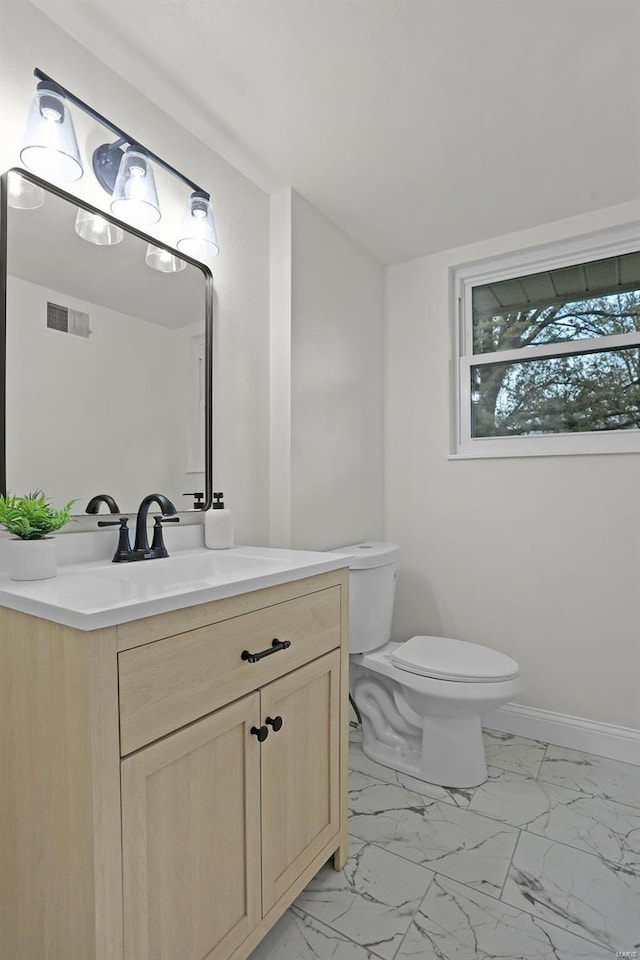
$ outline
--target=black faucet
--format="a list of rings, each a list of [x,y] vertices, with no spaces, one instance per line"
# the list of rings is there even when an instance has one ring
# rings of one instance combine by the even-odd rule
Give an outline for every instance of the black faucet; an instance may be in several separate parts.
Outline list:
[[[118,546],[113,558],[113,562],[128,562],[169,557],[163,538],[162,523],[167,522],[179,522],[180,518],[175,515],[177,511],[171,500],[162,494],[149,494],[142,501],[139,507],[136,520],[136,532],[134,546],[131,550],[129,539],[128,522],[126,516],[118,521],[98,521],[98,526],[120,525]],[[162,516],[155,517],[152,544],[149,548],[147,533],[147,519],[150,506],[154,503],[158,504],[162,511]]]
[[[86,514],[98,514],[100,505],[103,502],[109,509],[110,513],[115,514],[120,513],[120,510],[114,498],[108,494],[99,494],[91,498],[85,509]]]
[[[161,523],[166,522],[179,522],[179,517],[175,516],[177,512],[174,504],[169,498],[161,494],[154,493],[144,497],[138,509],[136,523],[135,540],[131,559],[135,560],[150,559],[168,556],[163,540]],[[155,519],[153,541],[150,549],[147,534],[147,519],[149,510],[153,503],[157,504],[162,512],[162,516]]]

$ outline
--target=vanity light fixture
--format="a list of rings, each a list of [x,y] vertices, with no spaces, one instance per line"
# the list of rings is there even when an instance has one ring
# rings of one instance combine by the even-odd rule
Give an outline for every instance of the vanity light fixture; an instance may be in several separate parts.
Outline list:
[[[185,255],[203,262],[211,260],[219,251],[210,194],[61,85],[36,67],[34,74],[39,81],[31,106],[23,145],[20,156],[25,166],[44,178],[57,182],[69,182],[82,176],[83,170],[72,120],[67,101],[77,107],[115,135],[115,141],[98,146],[92,156],[92,168],[98,182],[111,197],[110,209],[115,216],[137,227],[150,227],[161,219],[161,211],[152,166],[158,165],[188,186],[190,193],[177,246]],[[184,266],[175,266],[169,271],[149,252],[146,263],[165,272],[178,272]],[[76,222],[76,230],[80,236],[93,242],[120,242],[116,240],[102,241],[84,235],[82,229],[92,232],[87,225],[81,229]],[[174,257],[176,264],[183,262]]]
[[[106,192],[112,194],[127,144],[126,138],[118,138],[115,142],[103,144],[94,150],[92,157],[92,167],[97,180]]]
[[[66,105],[66,91],[48,78],[39,82],[31,102],[20,157],[25,166],[41,177],[57,183],[75,182],[83,176],[83,170],[72,117]]]
[[[75,225],[75,231],[83,240],[100,246],[115,245],[121,242],[124,236],[122,228],[108,221],[104,217],[79,207]]]
[[[135,226],[147,227],[156,223],[161,219],[161,214],[152,166],[145,152],[134,144],[126,149],[121,161],[112,195],[111,210],[115,216]]]
[[[43,205],[45,197],[42,188],[12,171],[9,173],[8,182],[7,202],[12,208],[19,209],[36,209]]]
[[[187,265],[185,261],[175,256],[168,250],[164,248],[149,244],[147,250],[145,259],[148,266],[161,272],[168,273],[175,273],[180,272],[185,269]]]
[[[183,218],[180,238],[177,243],[177,248],[194,259],[205,262],[209,261],[219,253],[214,217],[210,197],[204,191],[196,190],[191,195],[187,202]]]

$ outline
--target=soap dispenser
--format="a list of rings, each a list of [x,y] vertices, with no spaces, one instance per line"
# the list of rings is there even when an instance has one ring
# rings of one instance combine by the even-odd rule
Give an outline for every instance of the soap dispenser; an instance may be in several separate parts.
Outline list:
[[[205,544],[208,549],[227,549],[233,546],[233,522],[231,510],[225,507],[222,499],[225,494],[221,492],[212,494],[215,501],[205,515]]]

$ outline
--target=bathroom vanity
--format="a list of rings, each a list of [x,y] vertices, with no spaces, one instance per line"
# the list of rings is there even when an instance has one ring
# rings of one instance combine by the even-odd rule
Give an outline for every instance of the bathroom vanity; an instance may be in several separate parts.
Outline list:
[[[0,955],[15,960],[244,960],[329,857],[340,870],[347,856],[348,580],[343,558],[286,551],[255,551],[256,561],[243,579],[242,548],[218,555],[196,550],[158,562],[130,565],[87,564],[62,569],[56,580],[26,585],[0,581],[0,700],[2,849],[0,879],[4,907]]]
[[[0,580],[0,958],[12,960],[244,960],[329,857],[340,870],[347,857],[348,583],[345,558],[328,554],[258,548],[203,550],[202,526],[190,510],[181,517],[182,540],[197,532],[197,545],[148,562],[109,562],[117,542],[109,532],[58,537],[59,576],[31,584]],[[205,509],[212,502],[212,393],[213,281],[209,269],[185,256],[181,271],[169,277],[149,268],[148,251],[159,241],[108,217],[123,241],[109,250],[84,240],[77,223],[102,211],[19,169],[0,177],[0,215],[4,228],[0,253],[0,329],[6,325],[6,348],[0,350],[0,425],[0,489],[33,489],[35,476],[54,503],[75,498],[80,511],[100,502],[129,515],[140,501],[138,532],[144,531],[148,490],[161,489],[184,507],[183,490],[202,489]],[[123,342],[129,367],[148,371],[144,390],[113,390],[114,374],[123,364]],[[8,204],[9,177],[16,177],[43,198],[37,209]],[[95,530],[96,517],[85,515],[79,527]],[[50,432],[52,421],[65,423],[65,431]],[[24,378],[24,357],[29,355],[31,376]]]

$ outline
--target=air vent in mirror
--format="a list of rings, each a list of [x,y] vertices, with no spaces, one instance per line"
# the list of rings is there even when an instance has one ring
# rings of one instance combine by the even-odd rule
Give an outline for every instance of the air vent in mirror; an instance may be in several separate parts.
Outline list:
[[[89,339],[91,335],[89,324],[89,314],[60,305],[51,302],[47,302],[47,328],[61,332],[71,334],[85,339]]]

